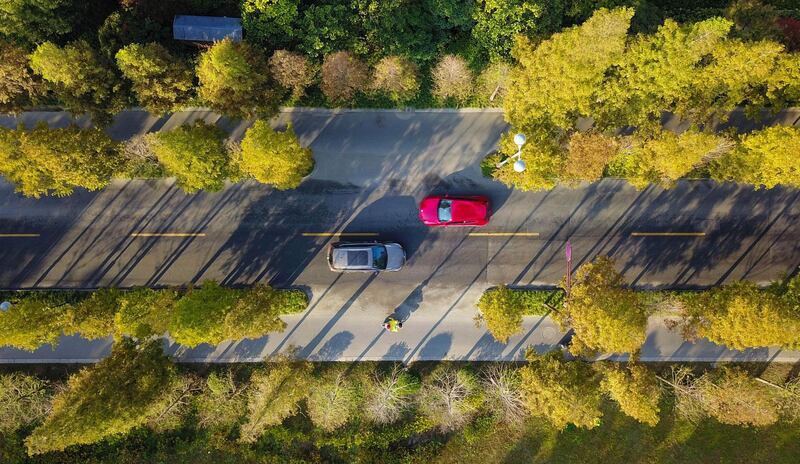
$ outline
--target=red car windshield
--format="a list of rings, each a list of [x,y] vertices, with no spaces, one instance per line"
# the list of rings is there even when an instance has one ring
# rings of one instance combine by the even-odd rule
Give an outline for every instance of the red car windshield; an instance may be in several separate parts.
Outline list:
[[[438,208],[438,218],[440,222],[448,222],[452,221],[452,209],[451,211],[452,201],[450,200],[444,199],[440,201]]]

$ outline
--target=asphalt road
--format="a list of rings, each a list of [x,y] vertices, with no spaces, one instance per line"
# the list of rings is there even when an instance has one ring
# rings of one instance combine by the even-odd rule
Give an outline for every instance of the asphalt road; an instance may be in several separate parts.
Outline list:
[[[190,350],[170,345],[170,353],[185,361],[254,361],[293,346],[306,358],[328,360],[371,359],[518,359],[528,345],[549,350],[563,335],[549,318],[526,318],[524,333],[503,346],[472,322],[477,299],[485,288],[501,284],[553,286],[565,275],[564,244],[571,240],[575,266],[601,253],[612,256],[627,279],[639,288],[698,288],[741,279],[765,283],[797,270],[800,260],[800,191],[780,188],[756,191],[750,186],[686,180],[670,190],[652,187],[639,192],[621,181],[607,180],[578,188],[535,193],[514,192],[482,177],[478,165],[507,127],[496,112],[294,112],[281,114],[277,127],[291,120],[302,142],[312,147],[317,163],[311,176],[296,190],[281,192],[253,183],[231,185],[221,192],[186,195],[167,181],[117,181],[101,192],[78,192],[70,197],[33,200],[17,196],[9,184],[0,185],[0,288],[76,288],[184,285],[210,279],[231,285],[261,282],[306,288],[313,297],[308,312],[287,318],[287,331],[259,339]],[[331,240],[397,240],[408,250],[408,266],[399,273],[345,275],[329,272],[324,254]],[[417,220],[417,202],[430,193],[489,195],[495,214],[489,226],[479,229],[428,229]],[[799,353],[763,349],[733,352],[703,341],[689,345],[654,317],[642,355],[644,360],[800,359]],[[0,362],[76,362],[97,360],[108,352],[110,340],[89,341],[67,336],[55,350],[45,346],[33,353],[0,348]],[[205,112],[180,113],[160,120],[137,111],[123,114],[109,131],[116,139],[170,127],[198,117],[216,122],[239,138],[246,127]],[[407,320],[400,334],[383,333],[380,324],[389,313]],[[25,124],[44,119],[53,125],[65,124],[65,114],[23,114]],[[18,121],[6,117],[0,124],[12,126]]]

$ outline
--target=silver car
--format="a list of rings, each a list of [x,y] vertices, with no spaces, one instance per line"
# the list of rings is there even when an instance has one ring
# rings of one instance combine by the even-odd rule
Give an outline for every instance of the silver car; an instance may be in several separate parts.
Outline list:
[[[384,243],[370,242],[368,243],[335,243],[330,246],[328,252],[328,263],[331,270],[342,272],[364,272],[397,271],[402,268],[406,260],[405,252],[400,244],[390,242]]]

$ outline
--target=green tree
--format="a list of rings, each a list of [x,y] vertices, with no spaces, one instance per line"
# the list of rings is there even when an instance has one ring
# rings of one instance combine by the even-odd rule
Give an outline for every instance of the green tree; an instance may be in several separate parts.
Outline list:
[[[299,20],[299,0],[244,0],[241,5],[242,23],[248,39],[268,48],[272,49],[286,45],[294,40],[297,29],[297,24]]]
[[[674,185],[676,181],[685,176],[695,169],[705,165],[729,151],[733,143],[722,136],[690,129],[680,134],[668,131],[659,131],[650,137],[643,138],[634,136],[629,148],[621,150],[618,158],[614,160],[614,173],[625,178],[637,188],[641,189],[652,183],[668,188]]]
[[[9,310],[0,312],[0,346],[10,346],[21,349],[32,351],[45,344],[56,345],[64,327],[68,302],[51,294],[37,292],[25,296],[18,301],[14,302]]]
[[[251,378],[248,391],[247,412],[247,421],[241,426],[240,441],[247,443],[252,443],[260,437],[267,427],[278,425],[285,419],[299,412],[300,402],[308,396],[309,390],[313,383],[311,375],[311,364],[307,362],[292,362],[287,359],[281,359],[276,362],[270,363],[269,367],[255,372]]]
[[[346,51],[340,51],[325,56],[321,69],[321,89],[326,98],[332,103],[337,105],[344,104],[352,100],[358,92],[362,91],[367,87],[368,71],[366,65],[351,53]]]
[[[484,400],[478,380],[474,373],[466,368],[457,368],[447,364],[435,370],[424,379],[418,397],[419,407],[424,416],[434,425],[442,431],[447,432],[459,429],[468,423],[478,412]]]
[[[639,35],[629,44],[624,54],[615,56],[613,61],[615,65],[605,80],[591,82],[593,86],[600,86],[600,90],[593,97],[597,102],[595,115],[599,126],[613,128],[626,125],[636,126],[640,129],[659,129],[662,112],[673,111],[685,117],[691,117],[691,110],[694,106],[695,86],[702,84],[698,79],[698,71],[711,53],[726,39],[732,24],[720,17],[681,26],[673,20],[666,20],[656,33]],[[536,60],[532,60],[531,66],[535,66]]]
[[[0,434],[11,432],[34,423],[44,417],[49,410],[52,402],[52,385],[47,381],[32,375],[20,372],[12,372],[0,375]]]
[[[314,3],[305,8],[299,25],[300,29],[298,50],[316,61],[336,51],[349,49],[353,44],[353,32],[361,29],[356,27],[354,11],[346,4],[339,2],[333,3]]]
[[[195,400],[199,425],[205,428],[228,430],[240,421],[244,417],[247,407],[247,384],[237,381],[231,369],[226,369],[219,373],[211,372],[208,376],[202,390]]]
[[[277,113],[279,95],[273,85],[266,59],[258,50],[244,42],[235,42],[227,39],[216,43],[200,56],[197,72],[200,84],[198,91],[200,98],[207,102],[211,108],[228,116],[245,118],[262,117],[268,118]]]
[[[619,406],[622,412],[642,423],[652,426],[658,424],[660,409],[659,405],[662,393],[655,374],[642,365],[630,363],[624,367],[617,364],[602,364],[599,370],[603,375],[600,386]]]
[[[225,317],[237,303],[240,295],[240,291],[223,287],[212,281],[206,281],[199,287],[189,289],[184,296],[175,303],[172,320],[170,321],[169,330],[170,334],[178,343],[191,347],[204,343],[215,345],[225,340]]]
[[[38,95],[40,86],[34,78],[33,74],[29,67],[29,61],[25,49],[8,43],[0,42],[0,111],[9,112],[20,112],[32,103],[33,99]]]
[[[763,291],[751,282],[737,282],[693,294],[683,296],[684,315],[683,326],[685,336],[690,339],[705,337],[715,343],[725,345],[733,349],[742,349],[766,346],[778,346],[785,349],[795,349],[800,347],[800,310],[791,306],[786,298],[771,291]]]
[[[110,288],[103,288],[91,292],[87,297],[68,307],[66,311],[65,335],[80,334],[83,338],[93,339],[104,338],[114,333],[114,320],[119,304],[119,300],[121,293],[118,289]]]
[[[777,22],[779,16],[776,8],[772,5],[763,3],[761,0],[733,0],[725,10],[725,17],[732,21],[734,25],[733,29],[736,36],[746,40],[780,40],[782,34]]]
[[[418,94],[420,85],[417,79],[418,68],[409,60],[400,56],[393,55],[382,58],[375,66],[373,72],[373,80],[371,86],[373,91],[387,95],[394,102],[399,103],[411,100]]]
[[[177,299],[177,295],[175,291],[167,289],[159,290],[144,288],[138,288],[120,295],[118,301],[118,309],[114,317],[115,334],[119,336],[124,335],[141,339],[153,336],[160,336],[167,332],[175,303]]]
[[[105,124],[109,122],[112,114],[121,110],[128,103],[118,78],[110,67],[105,64],[86,41],[78,41],[60,47],[50,42],[46,42],[38,46],[30,56],[30,67],[46,81],[59,100],[64,103],[69,111],[79,114],[90,113],[97,124]]]
[[[260,120],[247,130],[241,144],[241,152],[240,169],[245,173],[259,182],[271,185],[278,189],[289,189],[297,187],[301,182],[312,170],[314,162],[311,150],[301,146],[290,124],[284,132],[275,132],[267,121]]]
[[[66,390],[58,394],[54,400],[52,409],[43,423],[24,440],[30,455],[63,450],[71,445],[95,443],[107,437],[126,433],[143,424],[154,415],[153,406],[161,400],[164,392],[175,379],[174,367],[161,352],[160,341],[137,347],[132,342],[123,340],[115,345],[110,356],[93,366],[85,368],[70,378]]]
[[[606,72],[622,56],[627,32],[633,12],[629,7],[612,10],[600,9],[582,25],[566,29],[535,46],[531,40],[524,37],[518,38],[513,52],[519,64],[512,72],[508,95],[504,100],[505,118],[513,125],[527,130],[532,127],[553,125],[564,128],[572,128],[577,117],[591,115],[591,110],[598,98],[597,94]]]
[[[400,55],[405,56],[416,62],[426,63],[434,59],[441,46],[438,44],[447,39],[442,37],[447,32],[436,29],[434,22],[442,19],[441,14],[446,14],[446,11],[431,11],[423,0],[353,0],[351,4],[357,19],[358,33],[349,33],[357,38],[350,48],[362,55],[378,57],[385,55]]]
[[[299,290],[276,290],[267,285],[256,285],[247,289],[224,317],[224,335],[225,339],[237,340],[245,338],[259,338],[270,332],[282,332],[287,325],[279,316],[283,314],[291,314],[304,311],[308,303],[308,298],[305,293]]]
[[[509,338],[521,332],[523,315],[541,315],[546,312],[544,303],[551,293],[526,290],[515,290],[504,286],[484,291],[477,304],[478,308],[481,312],[480,321],[486,323],[487,328],[494,338],[502,343],[507,343]]]
[[[607,257],[599,256],[592,262],[584,264],[578,269],[563,308],[552,315],[564,330],[571,327],[576,332],[570,349],[574,354],[586,354],[595,352],[624,353],[635,353],[645,341],[648,312],[641,295],[629,288],[624,287],[624,279],[615,269],[613,261]]]
[[[719,181],[733,181],[753,184],[758,188],[772,188],[779,184],[794,187],[800,187],[800,166],[797,161],[797,154],[800,149],[800,128],[792,127],[774,126],[742,136],[739,146],[716,160],[710,167],[711,177]]]
[[[98,190],[106,186],[121,164],[117,143],[113,141],[100,129],[82,129],[74,126],[58,129],[51,129],[42,123],[29,131],[0,129],[0,173],[16,185],[17,190],[24,195],[37,198],[43,195],[68,196],[77,186],[90,190]]]
[[[514,168],[514,161],[508,162],[503,166],[492,170],[492,177],[506,185],[524,191],[550,190],[556,186],[563,170],[564,162],[564,153],[558,144],[558,139],[551,134],[544,132],[536,131],[526,133],[528,140],[522,149],[523,153],[522,157],[526,167],[523,172],[517,172]],[[499,154],[488,157],[485,162],[493,166],[498,162],[516,153],[518,148],[513,141],[514,130],[501,136]]]
[[[561,29],[566,3],[562,1],[528,0],[478,0],[474,13],[475,25],[472,30],[473,39],[483,47],[491,58],[508,58],[515,36],[527,36],[544,37]]]
[[[133,90],[140,104],[151,113],[162,114],[172,110],[188,99],[190,91],[193,87],[193,76],[189,68],[178,59],[170,54],[163,46],[155,43],[150,43],[145,45],[135,44],[128,45],[117,52],[116,57],[117,64],[124,77],[130,80],[133,85]]]
[[[564,171],[561,177],[570,184],[576,184],[582,181],[593,182],[600,179],[603,175],[607,164],[618,154],[620,145],[617,139],[598,132],[575,132],[570,137],[564,165]]]
[[[600,408],[602,398],[596,377],[591,367],[582,361],[566,362],[560,352],[552,352],[543,356],[529,355],[529,363],[520,369],[523,400],[530,414],[548,419],[556,428],[564,428],[569,424],[588,429],[594,428],[600,424],[602,414]]]
[[[184,190],[191,193],[201,190],[217,191],[224,187],[224,182],[228,174],[228,156],[223,141],[226,135],[222,129],[199,120],[191,125],[186,124],[172,130],[159,132],[150,135],[149,144],[158,161],[164,166],[168,174],[176,177],[178,185]]]
[[[41,43],[45,40],[65,35],[71,32],[75,17],[70,14],[73,6],[72,0],[4,0],[0,5],[0,35],[4,35],[9,39],[16,40],[31,44]]]
[[[334,364],[319,375],[310,390],[307,400],[307,406],[309,417],[316,426],[327,432],[331,432],[343,426],[355,415],[360,405],[361,395],[360,386],[348,372],[348,365]]]

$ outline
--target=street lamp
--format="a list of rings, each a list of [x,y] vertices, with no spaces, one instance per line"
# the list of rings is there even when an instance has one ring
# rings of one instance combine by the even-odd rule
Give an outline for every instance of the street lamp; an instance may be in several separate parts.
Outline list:
[[[497,168],[500,168],[513,159],[515,160],[513,167],[514,171],[519,172],[523,172],[526,168],[526,163],[521,159],[522,151],[522,147],[526,142],[526,138],[524,134],[519,133],[514,136],[514,142],[518,147],[518,151],[513,155],[504,160],[496,165]]]

